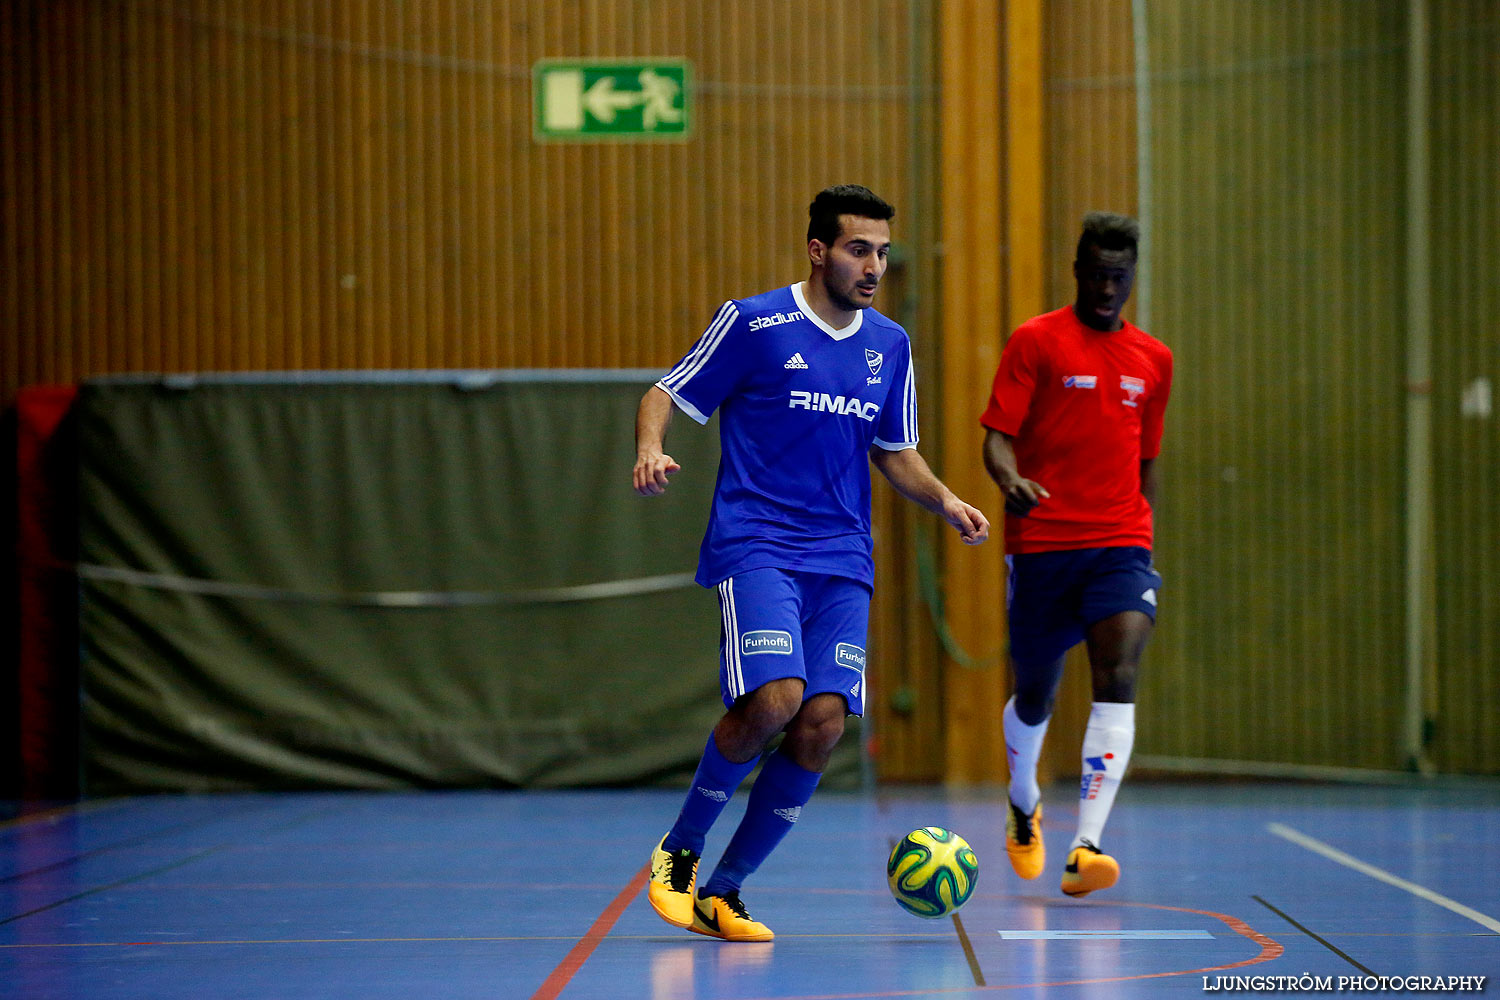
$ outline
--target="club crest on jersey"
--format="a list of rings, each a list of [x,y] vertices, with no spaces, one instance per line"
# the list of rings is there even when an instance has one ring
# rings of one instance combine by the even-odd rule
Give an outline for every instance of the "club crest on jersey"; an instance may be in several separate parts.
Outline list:
[[[1095,389],[1097,384],[1097,376],[1093,375],[1069,375],[1063,377],[1063,384],[1065,388]]]
[[[856,397],[849,397],[799,390],[792,390],[789,397],[789,408],[852,415],[867,421],[874,421],[880,410],[879,403],[862,401]]]
[[[883,355],[879,352],[874,351],[867,348],[864,351],[866,361],[872,376],[879,375],[883,364]]]
[[[1136,398],[1145,393],[1145,379],[1129,376],[1120,376],[1120,387],[1129,397],[1124,401],[1124,405],[1133,407],[1137,406]]]

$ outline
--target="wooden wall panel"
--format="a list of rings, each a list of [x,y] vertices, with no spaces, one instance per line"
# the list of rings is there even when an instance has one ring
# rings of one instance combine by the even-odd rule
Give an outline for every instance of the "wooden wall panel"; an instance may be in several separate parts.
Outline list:
[[[1146,13],[1154,209],[1143,273],[1154,287],[1151,328],[1177,352],[1179,381],[1168,423],[1156,557],[1167,578],[1162,618],[1142,676],[1138,758],[1150,765],[1296,768],[1402,768],[1403,411],[1407,16],[1408,2],[1222,4],[1206,0],[1148,0]],[[1493,3],[1430,3],[1434,301],[1434,435],[1438,512],[1438,664],[1425,700],[1435,722],[1431,755],[1440,770],[1495,774],[1500,747],[1495,709],[1496,588],[1496,424],[1481,402],[1500,365],[1485,317],[1494,314],[1492,283],[1472,280],[1496,245],[1494,128],[1500,23]],[[1132,3],[1050,0],[1049,10],[1048,231],[1054,305],[1071,299],[1070,262],[1080,214],[1091,207],[1137,210]],[[1049,741],[1048,761],[1060,775],[1076,768],[1076,738],[1088,701],[1081,656],[1074,659]]]
[[[1083,214],[1091,210],[1108,210],[1134,215],[1138,209],[1134,62],[1132,40],[1131,0],[1049,0],[1046,11],[1046,79],[1045,106],[1046,190],[1040,210],[1044,285],[1030,315],[1068,305],[1077,294],[1071,268]],[[1041,763],[1042,773],[1062,779],[1079,773],[1082,740],[1092,701],[1087,658],[1081,646],[1069,655]],[[1147,671],[1160,652],[1152,647],[1147,652]],[[1127,305],[1125,317],[1135,320],[1135,300]]]
[[[1185,1],[1150,3],[1155,178],[1154,327],[1176,352],[1177,377],[1164,454],[1157,557],[1166,579],[1162,620],[1141,685],[1141,758],[1176,757],[1303,767],[1395,768],[1401,766],[1403,341],[1399,290],[1403,284],[1404,3],[1230,4]]]
[[[1500,212],[1494,192],[1500,191],[1500,134],[1494,126],[1500,102],[1500,7],[1484,0],[1447,1],[1430,5],[1433,191],[1433,384],[1437,541],[1437,668],[1428,705],[1436,720],[1429,751],[1439,771],[1500,774],[1500,534],[1500,413],[1495,409],[1500,382],[1500,338],[1493,333],[1493,317],[1500,313],[1500,284],[1489,278],[1500,266]]]
[[[1047,80],[1046,127],[1048,178],[1044,233],[1048,283],[1043,309],[1052,309],[1072,301],[1075,291],[1071,267],[1081,220],[1088,210],[1109,210],[1134,215],[1138,209],[1136,114],[1131,0],[1051,0],[1047,5]],[[1134,301],[1127,308],[1127,319],[1133,316]]]
[[[999,520],[999,494],[979,463],[982,429],[978,424],[998,357],[1005,298],[1004,197],[1001,172],[1005,114],[1002,22],[1009,7],[993,0],[940,4],[941,153],[938,168],[944,253],[942,270],[942,461],[939,466],[953,491]],[[1004,775],[1004,743],[999,720],[1006,692],[1006,675],[995,654],[1003,647],[1000,538],[978,549],[967,547],[944,525],[942,597],[953,638],[966,657],[987,664],[976,668],[948,655],[943,666],[945,779],[960,783],[999,781]]]
[[[76,0],[6,5],[4,91],[7,276],[6,400],[20,384],[130,371],[529,366],[608,367],[666,366],[683,350],[725,296],[748,294],[802,276],[806,203],[821,186],[849,179],[866,183],[898,204],[897,231],[912,215],[912,106],[931,97],[905,29],[925,6],[904,0],[836,4],[813,20],[785,0],[741,3],[730,18],[691,2],[328,4],[289,0],[273,4]],[[696,130],[685,143],[537,144],[531,137],[531,65],[542,57],[684,56],[694,64]]]

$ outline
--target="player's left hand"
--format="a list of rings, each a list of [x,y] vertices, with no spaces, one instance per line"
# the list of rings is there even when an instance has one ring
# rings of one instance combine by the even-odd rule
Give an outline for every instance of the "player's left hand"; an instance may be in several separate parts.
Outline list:
[[[968,545],[979,545],[988,539],[990,527],[989,523],[983,513],[974,507],[956,498],[945,507],[942,515],[959,533],[964,543]]]

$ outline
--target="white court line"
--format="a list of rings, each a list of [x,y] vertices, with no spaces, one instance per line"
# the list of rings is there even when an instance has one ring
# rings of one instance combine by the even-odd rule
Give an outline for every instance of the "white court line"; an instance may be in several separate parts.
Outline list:
[[[1408,881],[1358,859],[1281,823],[1269,823],[1266,829],[1271,833],[1361,873],[1406,891],[1467,918],[1493,931],[1500,933],[1500,921],[1417,884]]]
[[[1005,940],[1180,940],[1213,939],[1213,935],[1207,931],[1199,929],[1185,930],[1065,930],[1011,930],[1001,929],[996,932]]]

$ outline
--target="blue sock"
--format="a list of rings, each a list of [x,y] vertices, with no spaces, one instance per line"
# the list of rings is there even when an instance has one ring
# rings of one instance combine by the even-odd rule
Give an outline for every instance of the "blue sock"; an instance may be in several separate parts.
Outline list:
[[[738,890],[746,877],[758,868],[787,834],[800,815],[801,808],[811,797],[821,777],[821,773],[805,770],[778,750],[767,758],[752,788],[745,815],[709,880],[698,889],[700,896],[721,895]]]
[[[663,847],[669,854],[685,848],[702,854],[707,833],[744,778],[754,769],[756,758],[743,763],[734,763],[724,758],[717,748],[714,736],[710,733],[706,746],[680,814],[666,838]]]

